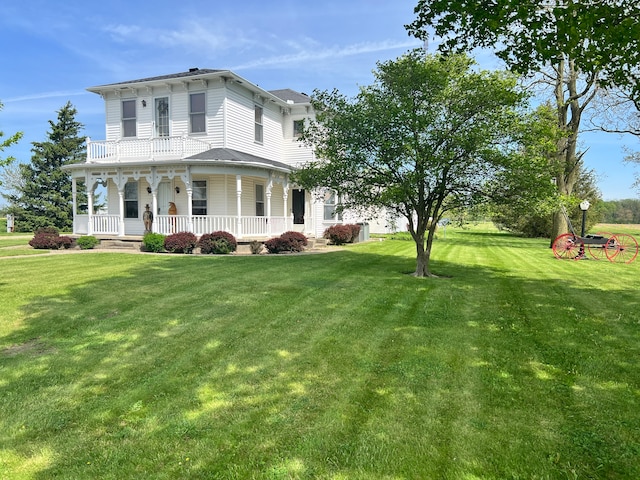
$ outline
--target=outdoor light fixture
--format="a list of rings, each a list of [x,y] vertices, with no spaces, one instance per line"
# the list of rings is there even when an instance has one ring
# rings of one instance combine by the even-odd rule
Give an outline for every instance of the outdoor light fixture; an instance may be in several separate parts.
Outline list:
[[[582,222],[581,233],[581,237],[585,237],[586,219],[587,210],[588,210],[590,206],[590,202],[587,200],[583,200],[579,205],[582,212]]]
[[[148,194],[151,194],[152,192],[152,190],[150,186],[149,185],[146,189]]]
[[[146,107],[147,103],[146,100],[142,99],[144,100],[141,101],[142,107]]]
[[[176,186],[175,189],[176,194],[179,194],[180,192],[180,187],[178,186]]]

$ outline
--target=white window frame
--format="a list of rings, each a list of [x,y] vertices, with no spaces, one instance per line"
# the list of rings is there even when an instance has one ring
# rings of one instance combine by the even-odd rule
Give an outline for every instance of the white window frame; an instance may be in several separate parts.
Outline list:
[[[304,123],[305,123],[304,119],[301,119],[297,120],[293,120],[293,125],[292,129],[293,133],[293,138],[299,138],[301,135],[304,128]]]
[[[137,99],[126,99],[121,102],[122,138],[132,138],[137,136]],[[130,115],[130,112],[125,112],[126,109],[125,104],[133,106],[133,116],[125,116],[125,114]]]
[[[207,189],[208,185],[206,180],[192,180],[192,211],[193,215],[207,215],[208,209],[207,193]],[[203,198],[197,198],[203,194],[204,192]],[[202,202],[197,204],[196,202]]]
[[[263,217],[265,216],[265,194],[264,185],[260,183],[255,183],[255,198],[256,212],[256,216]]]
[[[324,211],[323,214],[323,218],[325,222],[342,222],[342,214],[336,212],[336,208],[340,205],[340,198],[336,191],[332,190],[326,190],[324,197],[323,207]]]
[[[207,129],[206,114],[206,104],[207,100],[205,92],[194,92],[189,94],[189,129],[191,134],[206,134]],[[202,95],[203,101],[203,110],[201,111],[193,109],[193,104],[192,100],[195,96],[199,96]],[[194,129],[195,121],[197,120],[202,122],[202,130],[198,130]],[[196,126],[200,126],[199,124]]]
[[[139,182],[135,181],[125,183],[124,194],[124,218],[131,219],[135,219],[139,218],[140,211],[139,208],[139,196],[138,183]],[[129,214],[129,206],[135,207],[135,216]]]
[[[264,122],[263,124],[264,116],[264,107],[256,104],[254,107],[254,142],[262,144],[264,141]]]
[[[154,99],[154,113],[155,131],[156,137],[170,137],[170,115],[169,96],[164,96],[162,97],[158,97]],[[166,113],[162,115],[159,113],[160,102],[164,100],[166,101]],[[161,121],[166,119],[166,125]]]

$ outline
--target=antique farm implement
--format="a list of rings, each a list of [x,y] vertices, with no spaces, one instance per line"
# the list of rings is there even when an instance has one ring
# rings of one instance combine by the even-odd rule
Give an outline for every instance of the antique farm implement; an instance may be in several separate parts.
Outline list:
[[[590,258],[586,255],[587,250],[592,258],[597,260],[605,258],[612,262],[619,263],[630,263],[637,257],[639,248],[636,240],[632,235],[626,234],[612,234],[604,232],[577,236],[563,206],[563,212],[569,226],[570,233],[561,234],[553,241],[552,248],[554,255],[559,259],[571,259],[578,260]]]

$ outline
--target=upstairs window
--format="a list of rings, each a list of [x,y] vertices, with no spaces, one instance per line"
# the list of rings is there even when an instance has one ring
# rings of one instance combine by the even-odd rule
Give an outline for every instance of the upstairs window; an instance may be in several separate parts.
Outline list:
[[[263,141],[263,107],[257,105],[254,107],[255,129],[255,142],[262,143]]]
[[[125,214],[125,218],[139,218],[138,199],[138,182],[127,182],[125,185],[124,194]]]
[[[136,99],[132,100],[122,100],[122,123],[123,137],[136,137]]]
[[[303,131],[304,127],[304,120],[294,120],[293,123],[293,137],[296,138],[300,137]]]
[[[256,184],[255,187],[256,212],[256,216],[265,216],[264,209],[264,185],[260,184]]]
[[[335,191],[329,191],[325,193],[324,204],[324,221],[342,221],[342,215],[336,211],[336,210],[339,205],[339,198]]]
[[[164,97],[160,98],[155,98],[155,122],[156,136],[161,137],[169,137],[169,101],[168,97]]]
[[[192,133],[206,133],[206,110],[205,93],[194,93],[189,95],[190,131]]]
[[[192,194],[192,211],[193,215],[207,215],[207,182],[203,180],[197,180],[192,183],[193,187]]]

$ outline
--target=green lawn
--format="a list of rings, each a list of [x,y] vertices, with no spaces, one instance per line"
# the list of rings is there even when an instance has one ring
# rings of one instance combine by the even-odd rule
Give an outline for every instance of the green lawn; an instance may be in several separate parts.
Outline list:
[[[451,227],[434,245],[433,271],[447,278],[417,279],[407,274],[414,269],[414,244],[401,240],[376,241],[321,255],[219,257],[93,253],[5,258],[0,261],[0,479],[474,479],[640,479],[640,295],[636,283],[640,273],[640,260],[630,264],[555,259],[546,240],[520,239],[484,226],[462,231]]]

